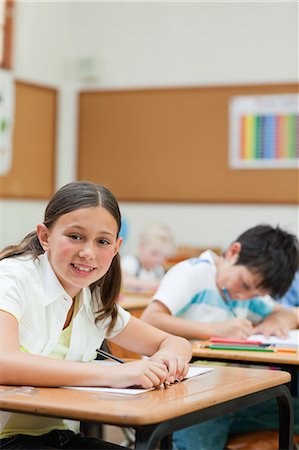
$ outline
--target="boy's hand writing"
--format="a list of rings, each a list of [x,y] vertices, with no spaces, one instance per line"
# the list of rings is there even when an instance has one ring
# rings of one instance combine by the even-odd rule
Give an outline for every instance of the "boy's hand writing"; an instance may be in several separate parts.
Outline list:
[[[217,336],[222,337],[226,337],[238,339],[245,339],[254,333],[254,328],[251,322],[247,319],[238,317],[215,324],[215,332]]]

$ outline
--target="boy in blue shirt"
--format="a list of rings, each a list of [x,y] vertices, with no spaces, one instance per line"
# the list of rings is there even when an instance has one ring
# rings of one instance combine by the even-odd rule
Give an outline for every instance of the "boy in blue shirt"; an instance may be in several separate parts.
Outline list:
[[[298,324],[297,322],[297,327],[299,327],[299,271],[297,271],[293,281],[289,289],[285,295],[281,298],[279,299],[279,303],[288,308],[291,308],[292,310],[295,314],[297,318]]]
[[[274,228],[268,225],[259,225],[244,232],[228,248],[221,257],[207,250],[199,257],[181,262],[169,270],[163,279],[152,301],[143,314],[142,319],[166,331],[191,339],[207,339],[213,336],[218,336],[245,339],[255,333],[263,333],[267,336],[274,335],[281,337],[285,336],[288,330],[297,328],[297,322],[294,314],[274,301],[271,297],[282,297],[288,289],[298,268],[298,241],[296,237],[278,227]],[[261,429],[274,429],[278,427],[277,415],[271,413],[275,411],[275,402],[268,402],[258,407],[254,407],[178,431],[174,435],[174,443],[178,450],[219,450],[224,448],[229,434],[233,432],[243,432]],[[296,398],[295,407],[295,432],[299,435],[299,404]]]

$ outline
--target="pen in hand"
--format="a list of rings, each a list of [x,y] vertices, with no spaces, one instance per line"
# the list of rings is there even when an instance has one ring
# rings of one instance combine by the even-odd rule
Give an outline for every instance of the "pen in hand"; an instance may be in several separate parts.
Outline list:
[[[224,297],[224,301],[229,308],[231,312],[234,316],[235,317],[237,317],[237,315],[231,303],[231,299],[227,289],[226,287],[223,287],[222,290]]]
[[[100,349],[96,349],[96,352],[100,355],[106,358],[108,358],[120,363],[125,363],[125,361],[99,348]]]

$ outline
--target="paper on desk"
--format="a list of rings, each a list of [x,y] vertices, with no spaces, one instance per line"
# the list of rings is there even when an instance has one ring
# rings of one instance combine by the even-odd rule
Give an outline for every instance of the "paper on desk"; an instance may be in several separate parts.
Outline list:
[[[288,332],[288,336],[284,339],[273,336],[267,338],[262,334],[255,334],[249,337],[248,340],[250,341],[255,340],[262,341],[263,343],[288,345],[297,346],[299,347],[299,329],[295,329],[297,330],[291,330]]]
[[[143,389],[135,388],[119,388],[99,387],[82,387],[62,386],[65,388],[79,390],[86,391],[94,393],[114,393],[118,394],[135,395],[147,392],[148,391],[156,389],[154,388]]]
[[[195,364],[197,365],[190,365],[189,371],[188,372],[184,379],[188,379],[194,377],[214,370],[214,368],[212,367],[203,367],[199,365]]]
[[[136,395],[150,391],[156,388],[150,388],[146,389],[140,388],[120,388],[98,387],[83,387],[79,386],[77,387],[71,386],[61,386],[64,388],[80,390],[96,393],[104,393],[102,392],[111,393],[131,395]],[[214,370],[212,367],[203,367],[196,365],[191,365],[187,374],[184,379],[188,379]],[[116,364],[112,362],[112,365]]]

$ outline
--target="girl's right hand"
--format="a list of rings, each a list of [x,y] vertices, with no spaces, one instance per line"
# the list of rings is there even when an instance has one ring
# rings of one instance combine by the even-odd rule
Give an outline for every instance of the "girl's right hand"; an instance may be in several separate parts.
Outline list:
[[[152,360],[139,360],[109,367],[109,381],[107,386],[117,388],[124,388],[136,385],[146,389],[147,388],[158,387],[165,382],[168,376],[168,372],[167,367],[163,364],[151,361]],[[103,369],[103,365],[101,369]]]

